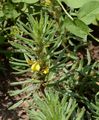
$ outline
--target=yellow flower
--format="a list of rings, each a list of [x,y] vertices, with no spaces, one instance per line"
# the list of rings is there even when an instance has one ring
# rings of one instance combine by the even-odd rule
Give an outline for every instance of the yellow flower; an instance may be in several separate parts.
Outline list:
[[[49,68],[47,66],[44,70],[43,68],[43,73],[45,74],[49,73]]]
[[[51,4],[51,0],[41,0],[41,4],[46,5],[44,6],[49,6]]]
[[[40,71],[40,67],[41,69],[40,64],[38,61],[36,61],[32,64],[31,68],[32,72]]]
[[[51,0],[45,0],[45,5],[50,5],[51,4]]]
[[[18,34],[20,34],[20,31],[18,27],[17,26],[13,26],[12,28],[11,26],[11,32],[10,33],[11,35],[16,36]]]

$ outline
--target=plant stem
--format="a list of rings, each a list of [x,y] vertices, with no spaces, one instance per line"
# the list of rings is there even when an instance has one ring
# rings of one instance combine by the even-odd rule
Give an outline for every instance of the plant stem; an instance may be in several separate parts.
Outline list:
[[[57,0],[60,5],[64,11],[67,16],[73,21],[73,19],[71,15],[69,14],[61,3],[60,0]]]
[[[93,35],[89,33],[90,38],[91,37],[98,42],[99,42],[99,39],[95,38]]]

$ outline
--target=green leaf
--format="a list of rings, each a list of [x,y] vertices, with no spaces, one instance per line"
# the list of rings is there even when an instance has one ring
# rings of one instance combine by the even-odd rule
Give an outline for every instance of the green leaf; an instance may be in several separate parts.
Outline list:
[[[23,51],[25,53],[27,51],[31,53],[34,51],[30,49],[29,50],[28,46],[24,46],[20,44],[16,43],[12,41],[9,41],[10,44],[16,48],[20,49],[22,53]]]
[[[80,112],[78,114],[76,120],[81,120],[84,114],[85,110],[85,108],[82,108]]]
[[[14,82],[10,84],[12,85],[17,85],[29,83],[33,81],[32,79],[28,79],[24,81]]]
[[[66,3],[66,4],[72,8],[79,8],[84,5],[84,4],[88,2],[93,1],[93,0],[60,0],[62,1]],[[99,1],[99,0],[94,0],[95,1]]]
[[[21,66],[28,66],[28,64],[16,62],[11,62],[13,61],[9,62],[14,65]]]
[[[12,0],[13,3],[18,3],[22,2],[27,3],[29,4],[38,2],[40,0]]]
[[[99,14],[99,1],[92,1],[90,2],[89,2],[83,5],[78,12],[78,18],[83,21],[83,22],[87,24],[91,24],[96,18],[96,15]]]
[[[79,67],[78,65],[77,71],[81,71],[82,67],[83,69],[84,60],[82,58],[79,62]]]
[[[9,110],[15,109],[17,107],[23,103],[23,100],[21,100],[19,101],[15,104],[10,107]]]
[[[74,21],[73,21],[68,18],[66,18],[65,22],[65,26],[68,31],[77,36],[83,38],[85,38],[89,33],[90,32],[88,26],[82,22],[82,21],[78,19],[74,19]]]
[[[4,15],[3,11],[1,9],[0,11],[0,17],[3,17]]]
[[[67,108],[66,112],[67,116],[66,115],[66,120],[70,120],[69,119],[72,114],[74,110],[77,106],[76,100],[75,102],[74,100],[70,98]]]
[[[13,66],[13,70],[17,70],[16,71],[11,73],[18,75],[19,74],[24,74],[28,72],[29,71],[31,70],[29,68],[25,70],[21,70],[14,67]]]
[[[20,90],[15,90],[14,92],[14,90],[9,92],[11,96],[15,96],[19,94],[22,94],[23,92],[32,91],[33,89],[33,87],[29,85],[30,86],[27,86],[24,88]]]
[[[21,14],[17,12],[14,5],[10,3],[6,3],[3,7],[3,12],[5,17],[8,18],[13,18],[14,19],[20,15]]]
[[[11,60],[18,62],[25,63],[26,63],[26,60],[22,60],[12,57],[11,56]]]

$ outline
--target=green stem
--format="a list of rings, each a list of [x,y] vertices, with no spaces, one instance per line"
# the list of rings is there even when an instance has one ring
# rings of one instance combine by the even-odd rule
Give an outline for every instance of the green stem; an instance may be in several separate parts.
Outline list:
[[[71,15],[69,14],[61,3],[60,0],[57,0],[60,5],[64,11],[67,16],[73,21],[73,19]]]
[[[90,38],[91,37],[98,42],[99,42],[99,39],[95,38],[93,35],[89,33]]]

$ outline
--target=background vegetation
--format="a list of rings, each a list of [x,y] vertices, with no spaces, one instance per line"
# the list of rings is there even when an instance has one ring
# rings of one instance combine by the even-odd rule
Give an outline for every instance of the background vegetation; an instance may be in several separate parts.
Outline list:
[[[9,84],[12,86],[16,86],[7,93],[11,96],[15,96],[24,94],[16,104],[10,106],[8,110],[14,109],[22,104],[24,101],[28,103],[28,108],[24,108],[26,111],[30,120],[95,120],[99,120],[99,37],[98,33],[99,31],[99,0],[49,0],[0,0],[0,54],[0,74],[6,74],[6,64],[11,71],[14,76],[24,76],[24,80],[14,80]]]

